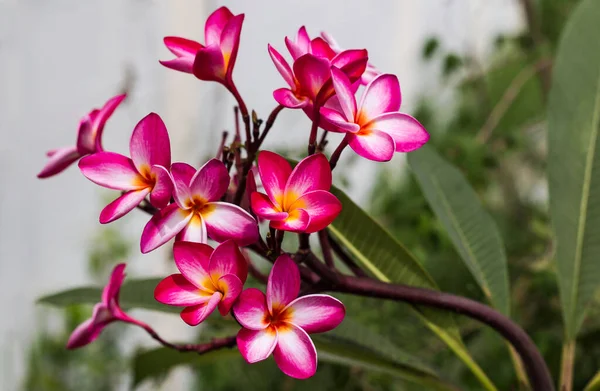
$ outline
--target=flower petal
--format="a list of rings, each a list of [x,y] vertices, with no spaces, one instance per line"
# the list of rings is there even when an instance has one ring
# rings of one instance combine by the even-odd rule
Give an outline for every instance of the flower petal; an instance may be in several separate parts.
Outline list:
[[[197,172],[191,180],[190,187],[192,197],[199,197],[206,202],[219,200],[227,190],[230,182],[230,177],[224,164],[219,160],[213,158],[203,165]]]
[[[283,205],[283,196],[287,181],[292,171],[290,165],[285,158],[275,153],[268,151],[260,151],[258,158],[258,169],[262,184],[272,203],[276,205]]]
[[[306,227],[305,232],[310,233],[316,232],[322,230],[332,223],[342,210],[342,204],[334,195],[327,191],[319,190],[306,193],[290,206],[291,210],[298,209],[304,210],[310,217],[309,225]]]
[[[289,322],[301,328],[308,333],[317,333],[329,331],[337,327],[343,321],[345,314],[345,308],[342,302],[328,295],[320,294],[314,294],[298,298],[289,304],[288,308],[292,314]]]
[[[375,78],[365,89],[359,107],[358,122],[363,125],[380,115],[387,112],[397,112],[401,104],[401,95],[399,83],[397,77],[391,74],[382,74]]]
[[[356,133],[360,130],[360,126],[353,122],[348,122],[343,114],[337,111],[324,107],[320,108],[321,120],[328,122],[334,126],[331,128],[328,127],[328,131],[339,132],[347,132]]]
[[[223,296],[218,306],[219,311],[222,316],[226,316],[229,312],[233,304],[237,299],[242,291],[243,287],[242,281],[235,275],[231,274],[227,274],[218,279],[217,286]]]
[[[333,85],[340,105],[347,121],[348,122],[354,122],[357,110],[356,100],[354,94],[352,86],[347,76],[342,71],[335,67],[331,68]]]
[[[213,251],[212,247],[206,244],[179,241],[174,244],[173,249],[174,260],[178,269],[184,277],[198,288],[203,289],[204,284],[202,283],[206,280],[210,280],[209,267],[209,263],[210,257]]]
[[[179,233],[176,237],[176,241],[182,241],[198,243],[204,244],[208,242],[207,230],[206,225],[204,221],[200,215],[194,213],[192,217],[188,223]]]
[[[140,175],[136,169],[132,160],[122,155],[111,152],[100,152],[83,158],[79,161],[79,167],[84,176],[93,182],[101,186],[117,190],[140,190],[149,186]]]
[[[164,208],[169,204],[173,191],[173,182],[171,176],[166,168],[155,164],[151,169],[151,175],[156,179],[150,195],[150,200],[151,204],[160,209]]]
[[[126,98],[126,94],[121,94],[114,97],[108,100],[100,110],[99,109],[94,117],[93,115],[92,128],[95,134],[94,138],[96,151],[102,151],[102,135],[105,124],[112,115],[115,110]]]
[[[299,293],[300,285],[300,275],[298,267],[288,254],[282,254],[276,260],[271,270],[268,280],[266,293],[268,309],[272,314],[274,309],[282,309],[295,299],[296,299]]]
[[[300,328],[289,324],[288,327],[282,327],[278,328],[278,332],[277,345],[273,353],[275,361],[280,369],[288,376],[298,379],[305,379],[314,375],[317,368],[317,353],[314,344],[306,332]]]
[[[149,173],[153,165],[159,165],[168,168],[171,164],[171,159],[170,142],[168,132],[164,123],[158,114],[151,113],[138,122],[133,131],[130,142],[130,154],[135,166],[140,173]]]
[[[262,330],[251,330],[243,328],[238,332],[236,340],[239,351],[245,360],[250,364],[262,361],[269,357],[277,345],[277,330],[274,328],[269,328]]]
[[[223,55],[225,68],[226,69],[227,77],[230,77],[234,67],[237,56],[239,45],[241,32],[244,19],[244,14],[239,14],[231,18],[226,25],[221,35],[220,44],[221,51]]]
[[[395,145],[394,141],[390,135],[384,132],[376,130],[371,130],[363,134],[349,134],[349,146],[359,155],[373,161],[390,161],[395,150]]]
[[[258,239],[258,225],[255,219],[247,212],[236,205],[224,202],[212,202],[206,205],[210,207],[202,211],[202,216],[206,224],[208,234],[214,241],[222,242],[228,239],[232,239],[240,246],[244,246],[255,243]]]
[[[115,265],[111,274],[109,281],[103,290],[102,295],[102,302],[108,307],[110,301],[114,299],[118,299],[118,294],[121,286],[125,277],[124,271],[126,266],[123,262],[119,264]]]
[[[294,60],[296,60],[303,55],[309,53],[309,47],[308,45],[304,46],[304,47],[293,41],[287,37],[285,37],[285,44],[289,52],[293,59]]]
[[[294,76],[291,68],[287,62],[280,53],[276,50],[268,43],[268,51],[271,58],[275,66],[290,88],[295,88]]]
[[[307,228],[310,224],[310,218],[309,214],[305,211],[301,209],[295,209],[290,212],[285,220],[271,221],[270,226],[272,228],[286,231],[297,232],[305,232]]]
[[[70,147],[66,147],[54,150],[43,169],[38,173],[37,177],[41,179],[50,177],[57,174],[61,172],[82,156],[77,152],[77,147],[72,146]]]
[[[180,57],[170,60],[159,60],[160,64],[170,69],[176,70],[181,72],[193,74],[193,67],[195,56],[187,56],[185,57]]]
[[[376,117],[368,124],[364,127],[380,130],[390,135],[394,140],[397,152],[409,152],[417,149],[424,145],[429,139],[429,135],[425,128],[414,118],[406,114],[394,112],[392,113],[386,113]]]
[[[106,206],[100,213],[99,222],[102,224],[106,224],[116,220],[128,213],[143,201],[150,192],[150,188],[144,188],[144,189],[128,191]]]
[[[273,96],[276,101],[284,107],[293,109],[306,107],[310,102],[309,98],[305,97],[298,97],[289,89],[285,88],[281,88],[273,91]]]
[[[199,80],[211,81],[224,82],[226,73],[225,62],[221,49],[218,45],[210,45],[199,50],[196,55],[193,66],[193,73]]]
[[[331,61],[331,65],[341,70],[348,78],[351,84],[352,83],[356,82],[364,72],[367,66],[368,58],[368,52],[364,49],[353,49],[349,50],[345,50],[337,54]]]
[[[105,326],[114,320],[105,306],[101,304],[97,304],[94,308],[92,318],[88,319],[78,326],[71,334],[67,343],[67,349],[73,349],[82,347],[96,340]],[[107,318],[104,320],[100,319]]]
[[[192,179],[197,171],[190,165],[186,163],[178,163],[172,163],[170,172],[173,180],[174,190],[173,195],[180,208],[184,209],[188,208],[188,201],[191,197],[190,184]]]
[[[203,321],[212,313],[219,303],[221,301],[222,295],[220,292],[215,292],[206,303],[198,305],[188,307],[184,308],[181,313],[181,317],[188,325],[193,326],[197,325]]]
[[[99,110],[94,108],[90,113],[86,114],[79,122],[77,137],[77,149],[80,154],[84,155],[102,151],[102,142],[96,143],[97,134],[97,130],[94,126],[94,119],[98,116]],[[101,148],[97,149],[97,144]]]
[[[333,59],[335,57],[336,53],[326,41],[322,37],[317,37],[311,41],[310,45],[311,49],[311,53],[316,56],[326,58],[329,60]]]
[[[238,300],[233,307],[233,312],[238,322],[245,328],[252,330],[261,330],[269,326],[268,318],[269,314],[265,294],[256,288],[248,288],[241,293]]]
[[[330,80],[331,74],[329,62],[327,59],[322,58],[309,54],[305,54],[296,60],[293,65],[293,71],[303,91],[307,92],[309,97],[314,101],[325,83]]]
[[[226,240],[218,246],[215,249],[210,258],[208,269],[210,276],[215,283],[223,276],[231,274],[236,276],[243,284],[246,281],[248,272],[248,266],[247,261],[234,241],[230,240]]]
[[[207,19],[205,25],[205,41],[206,45],[220,44],[221,36],[224,28],[234,15],[231,12],[227,7],[223,6],[213,12]]]
[[[286,186],[284,196],[283,209],[286,210],[299,198],[306,193],[315,190],[329,190],[332,183],[332,176],[328,161],[324,154],[319,153],[307,157],[300,161],[291,173]]]
[[[276,209],[270,200],[265,194],[255,192],[251,194],[251,203],[252,209],[256,215],[264,219],[271,220],[282,220],[288,217],[288,212],[281,212]]]
[[[192,57],[192,61],[195,56],[196,52],[203,47],[203,45],[195,41],[187,39],[181,37],[167,36],[169,37],[164,37],[163,41],[168,50],[178,57]]]
[[[177,204],[171,204],[154,215],[150,221],[146,225],[142,233],[140,246],[142,253],[147,253],[159,247],[177,235],[188,223],[191,218],[193,213],[179,208]]]
[[[206,303],[211,300],[214,292],[209,292],[200,289],[189,281],[181,274],[172,274],[159,282],[154,291],[154,296],[157,301],[164,304],[175,306],[194,306]]]

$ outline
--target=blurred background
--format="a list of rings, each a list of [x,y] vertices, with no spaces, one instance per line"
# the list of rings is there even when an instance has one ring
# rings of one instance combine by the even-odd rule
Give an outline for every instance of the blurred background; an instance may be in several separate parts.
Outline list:
[[[74,167],[46,181],[35,178],[45,161],[45,151],[74,143],[79,118],[124,89],[129,97],[108,122],[104,135],[105,149],[126,153],[132,128],[151,110],[160,114],[170,131],[174,161],[186,161],[196,165],[216,153],[222,130],[233,130],[233,99],[219,86],[162,67],[157,60],[171,58],[161,39],[170,34],[203,41],[204,19],[221,4],[246,15],[234,77],[244,100],[264,118],[276,105],[271,91],[285,85],[265,50],[268,42],[284,53],[284,36],[292,36],[304,24],[312,38],[325,29],[345,48],[368,48],[371,62],[382,71],[399,75],[403,97],[402,111],[416,116],[432,134],[431,144],[465,173],[502,230],[509,261],[514,317],[532,335],[555,373],[559,363],[562,331],[556,284],[550,262],[553,252],[548,222],[545,176],[545,104],[554,50],[563,25],[577,0],[397,0],[273,1],[119,0],[85,1],[0,0],[0,286],[0,390],[120,390],[132,387],[129,356],[141,346],[156,346],[142,331],[115,325],[94,344],[74,353],[63,349],[70,331],[91,313],[89,307],[73,307],[65,311],[35,305],[36,298],[48,293],[92,283],[103,285],[113,264],[126,259],[130,276],[164,276],[172,270],[167,247],[142,257],[138,250],[139,236],[148,216],[137,212],[105,227],[96,223],[101,208],[116,195],[91,184]],[[335,181],[409,247],[443,289],[475,298],[483,297],[405,167],[403,155],[384,165],[357,159],[345,151]],[[250,367],[236,360],[204,364],[201,369],[178,368],[164,377],[144,382],[139,389],[154,390],[190,389],[373,390],[420,390],[393,376],[356,367],[322,363],[316,377],[304,383],[283,378],[272,361]],[[414,316],[401,305],[344,297],[345,304],[366,331],[386,335],[391,344],[415,354],[465,389],[478,390],[478,383],[448,349],[413,320]],[[471,321],[460,319],[461,331],[471,353],[501,389],[514,389],[515,378],[506,347],[494,333]],[[595,303],[580,336],[574,389],[580,389],[600,365],[600,306]],[[302,112],[287,110],[281,114],[264,147],[293,153],[304,149],[310,125]],[[185,326],[176,316],[137,311],[133,315],[151,323],[166,339],[196,338],[205,331]],[[333,138],[329,152],[338,144]]]

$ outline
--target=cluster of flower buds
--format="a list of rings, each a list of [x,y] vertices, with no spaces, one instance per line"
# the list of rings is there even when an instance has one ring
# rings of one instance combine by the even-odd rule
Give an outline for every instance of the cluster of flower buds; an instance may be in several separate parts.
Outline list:
[[[198,169],[186,163],[172,163],[168,130],[156,113],[150,113],[136,125],[131,136],[129,157],[102,149],[102,133],[106,122],[125,96],[119,95],[109,100],[102,109],[92,111],[81,120],[76,146],[49,151],[49,162],[37,176],[44,178],[57,174],[78,160],[82,175],[99,185],[122,193],[101,211],[99,220],[103,224],[118,220],[136,207],[153,213],[141,235],[141,253],[147,253],[174,239],[174,261],[179,272],[162,280],[155,289],[155,299],[164,304],[183,307],[180,318],[192,327],[200,324],[217,308],[222,317],[232,314],[241,327],[237,337],[238,350],[249,363],[262,361],[272,354],[283,373],[296,378],[308,378],[316,372],[317,352],[308,334],[331,330],[342,322],[345,312],[343,304],[332,296],[317,294],[300,296],[301,277],[297,263],[280,248],[284,231],[306,235],[323,230],[335,220],[342,208],[340,201],[331,193],[332,171],[343,149],[348,146],[361,156],[374,161],[389,161],[394,153],[413,151],[428,141],[428,133],[414,118],[399,112],[401,100],[399,84],[395,75],[381,73],[369,63],[366,49],[342,50],[328,34],[311,40],[304,27],[300,28],[295,39],[284,38],[293,62],[291,66],[270,44],[267,51],[288,86],[272,92],[278,105],[261,135],[250,131],[250,116],[232,78],[238,50],[244,15],[234,15],[224,6],[209,16],[205,26],[205,45],[180,37],[166,37],[164,43],[177,58],[160,63],[169,68],[192,74],[201,80],[215,81],[225,86],[235,97],[246,127],[245,158],[241,157],[239,131],[231,146],[222,150],[223,159],[211,159]],[[301,108],[312,122],[308,143],[309,154],[293,168],[285,158],[275,153],[258,150],[278,112],[285,108]],[[126,265],[118,264],[91,318],[73,332],[67,347],[76,348],[92,342],[106,325],[115,321],[129,322],[150,331],[150,327],[130,317],[120,309],[118,297]],[[266,282],[266,294],[255,288],[244,289],[250,262],[239,247],[260,248],[272,255],[273,266]],[[324,144],[315,145],[318,128],[322,128],[324,141],[328,132],[345,133],[344,139],[329,159],[323,154]],[[270,231],[265,242],[260,233],[259,222],[268,221]],[[354,97],[361,86],[365,86],[360,103]],[[258,192],[255,178],[259,180],[266,193]],[[214,248],[207,244],[209,238],[219,244]]]

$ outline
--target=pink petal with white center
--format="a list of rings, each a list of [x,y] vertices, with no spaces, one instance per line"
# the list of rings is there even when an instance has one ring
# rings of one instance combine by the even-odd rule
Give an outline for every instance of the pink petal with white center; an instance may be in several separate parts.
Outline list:
[[[188,223],[191,218],[193,213],[179,208],[177,204],[171,204],[154,215],[150,221],[146,225],[142,233],[140,246],[142,253],[147,253],[159,247],[177,235]]]
[[[361,134],[349,134],[349,146],[359,155],[370,160],[377,161],[390,161],[395,151],[395,145],[394,141],[390,135],[384,132],[376,130],[369,130],[368,132]]]
[[[216,281],[216,285],[223,295],[222,299],[218,305],[218,310],[222,316],[226,316],[230,311],[233,304],[237,299],[242,291],[243,287],[242,281],[235,275],[231,274],[228,274],[223,276]]]
[[[300,286],[300,275],[298,267],[288,254],[283,254],[278,257],[272,268],[268,278],[266,293],[267,299],[267,306],[271,314],[276,309],[281,310],[298,297]]]
[[[255,243],[258,239],[259,234],[257,221],[247,212],[236,205],[224,202],[212,202],[206,205],[209,206],[208,210],[202,212],[202,216],[206,224],[208,234],[214,241],[221,242],[230,239],[234,240],[238,246],[246,246]]]
[[[221,37],[223,30],[227,24],[234,16],[228,8],[223,6],[213,12],[207,19],[205,25],[205,42],[207,46],[220,43]]]
[[[248,263],[233,240],[227,240],[216,247],[210,258],[208,271],[214,283],[221,277],[229,274],[234,275],[243,283],[246,281],[248,272]]]
[[[210,280],[209,267],[209,261],[213,250],[209,245],[197,243],[180,241],[175,243],[173,247],[173,252],[175,263],[178,269],[184,277],[198,288],[203,289],[203,282],[206,280]]]
[[[126,97],[126,94],[121,94],[109,99],[101,109],[97,111],[96,115],[93,116],[92,127],[95,134],[94,138],[96,151],[102,151],[102,135],[105,124],[112,115],[115,110],[123,101]]]
[[[244,14],[240,14],[231,18],[223,30],[221,35],[220,46],[223,55],[225,68],[226,69],[227,77],[230,77],[234,67],[237,56],[239,45],[241,32],[244,19]]]
[[[310,224],[310,215],[305,211],[301,209],[296,209],[288,212],[288,217],[284,220],[272,220],[269,227],[276,229],[293,232],[305,232]]]
[[[356,133],[360,130],[360,126],[353,122],[348,122],[344,115],[337,111],[324,107],[320,108],[321,120],[327,122],[334,127],[330,128],[326,130],[341,133],[349,132],[352,133]]]
[[[310,102],[309,97],[298,97],[289,89],[285,88],[281,88],[274,91],[273,94],[274,99],[281,105],[287,108],[295,109],[299,108],[303,108],[307,106]]]
[[[96,304],[94,308],[92,318],[88,319],[78,326],[71,334],[67,343],[67,349],[73,349],[82,347],[96,340],[106,325],[115,320],[111,315],[108,309],[102,304]]]
[[[280,369],[288,376],[298,379],[305,379],[314,375],[317,368],[317,353],[314,344],[306,332],[300,328],[292,325],[285,325],[287,326],[278,328],[278,332],[277,345],[273,353],[275,361]]]
[[[164,208],[169,204],[173,191],[173,182],[171,176],[165,167],[156,165],[151,167],[151,175],[156,179],[150,195],[150,200],[151,204],[160,209]]]
[[[374,118],[369,124],[365,125],[365,127],[376,129],[384,132],[390,135],[394,140],[397,152],[409,152],[417,149],[424,145],[429,139],[429,135],[425,128],[414,118],[406,114],[395,112],[393,113],[386,113]]]
[[[165,167],[169,167],[171,163],[170,141],[166,126],[158,114],[151,113],[138,122],[133,131],[130,142],[130,154],[135,166],[140,173],[149,172],[153,165],[159,165]]]
[[[356,100],[352,86],[347,76],[342,71],[335,67],[331,67],[333,85],[345,118],[349,122],[354,122],[357,110]]]
[[[141,203],[150,192],[150,188],[143,188],[145,189],[128,191],[106,206],[100,213],[99,222],[102,224],[106,224],[116,220],[128,213]]]
[[[50,177],[57,174],[61,172],[82,156],[77,152],[77,147],[74,146],[70,147],[66,147],[54,150],[52,155],[47,155],[50,157],[43,169],[38,173],[37,177],[41,179]]]
[[[227,190],[230,182],[230,178],[227,170],[224,164],[219,160],[213,158],[203,165],[198,171],[192,179],[190,186],[192,197],[198,197],[207,202],[219,200]]]
[[[337,327],[343,320],[345,316],[345,308],[342,302],[328,295],[320,294],[314,294],[300,297],[293,301],[288,307],[291,311],[292,316],[289,322],[301,328],[307,333],[319,333],[329,331]]]
[[[182,319],[186,323],[191,326],[196,326],[207,318],[214,310],[222,299],[222,295],[220,292],[216,292],[210,297],[209,301],[203,304],[187,307],[182,311],[180,315]]]
[[[307,157],[298,163],[290,175],[285,189],[284,206],[284,210],[287,210],[289,206],[305,193],[316,190],[329,190],[332,183],[332,176],[328,161],[324,154],[318,153]]]
[[[200,289],[189,281],[181,274],[172,274],[159,282],[154,291],[154,296],[157,301],[164,304],[175,306],[194,306],[204,304],[211,300],[213,293]]]
[[[117,190],[140,190],[149,186],[140,175],[136,169],[132,160],[122,155],[111,152],[100,152],[95,154],[87,156],[80,160],[79,167],[84,176],[93,182],[101,186]]]
[[[226,71],[225,64],[225,60],[221,51],[221,48],[217,45],[212,45],[200,49],[196,55],[193,66],[193,74],[200,80],[210,81],[225,82]]]
[[[325,83],[330,80],[331,74],[329,62],[327,59],[322,58],[309,54],[305,54],[296,60],[293,65],[293,71],[303,91],[307,92],[309,98],[314,101]]]
[[[195,41],[179,37],[170,36],[163,38],[163,41],[168,50],[178,57],[195,57],[196,52],[203,47],[203,45]]]
[[[290,88],[295,88],[294,76],[291,68],[287,62],[280,53],[273,48],[269,43],[268,45],[268,51],[271,58],[275,66]]]
[[[243,358],[250,364],[265,360],[267,358],[271,355],[275,348],[278,340],[277,331],[275,328],[269,328],[262,330],[251,330],[243,328],[238,332],[236,340],[238,348]]]
[[[401,95],[399,83],[397,77],[391,74],[382,74],[375,78],[365,89],[359,107],[358,119],[360,124],[364,125],[376,117],[384,113],[391,112],[397,112],[401,104]]]
[[[194,213],[192,217],[188,223],[177,235],[175,241],[182,241],[198,243],[203,244],[207,243],[208,239],[208,235],[206,225],[204,221],[200,215]]]
[[[320,37],[316,37],[318,38],[313,39],[310,44],[311,48],[310,52],[316,56],[326,58],[330,60],[335,57],[336,53],[326,41]]]
[[[262,184],[270,199],[273,204],[279,205],[283,205],[283,196],[286,184],[292,170],[286,159],[279,155],[269,151],[260,151],[258,158],[258,169]]]
[[[109,281],[103,290],[102,295],[102,301],[107,307],[112,299],[118,299],[118,294],[121,286],[125,277],[124,271],[126,266],[123,262],[119,264],[115,265],[111,274]]]
[[[174,188],[173,195],[175,200],[179,206],[183,209],[189,208],[188,203],[191,197],[190,184],[193,177],[197,171],[193,167],[186,163],[178,163],[180,162],[171,164],[171,170],[170,170]]]
[[[308,213],[310,217],[309,225],[305,228],[305,232],[310,233],[316,232],[322,230],[332,223],[342,210],[342,204],[334,195],[327,191],[321,190],[317,190],[306,193],[295,202],[292,204],[291,209],[301,209]]]
[[[248,288],[241,293],[238,300],[233,307],[233,312],[238,322],[245,328],[252,330],[261,330],[269,326],[268,318],[270,315],[267,306],[266,297],[264,293],[255,288]]]
[[[251,194],[251,203],[252,209],[256,215],[264,219],[269,220],[282,220],[288,217],[288,212],[281,212],[277,210],[270,200],[265,194],[255,192]]]

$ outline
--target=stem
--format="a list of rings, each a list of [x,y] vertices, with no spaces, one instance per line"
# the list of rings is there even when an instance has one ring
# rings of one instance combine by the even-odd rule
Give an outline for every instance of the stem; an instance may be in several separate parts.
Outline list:
[[[282,244],[285,232],[284,230],[278,230],[276,231],[275,240],[275,254],[280,254],[281,252]]]
[[[345,136],[331,156],[329,163],[330,163],[330,169],[333,170],[336,166],[341,154],[344,149],[348,144],[348,136]]]
[[[265,127],[256,144],[256,150],[258,150],[260,146],[261,146],[269,131],[272,127],[278,115],[284,108],[284,106],[280,105],[279,105],[273,109],[268,118],[266,122]]]
[[[250,118],[247,107],[237,88],[232,81],[227,87],[237,101],[242,117],[244,124],[246,136],[246,146],[247,150],[249,150],[251,139]]]
[[[575,352],[576,344],[574,340],[571,340],[564,343],[562,351],[561,367],[560,382],[560,391],[572,391],[573,383],[573,375],[575,356]]]
[[[331,269],[335,269],[334,260],[333,258],[331,246],[329,242],[327,233],[326,228],[318,232],[318,236],[323,254],[323,257],[327,266]]]
[[[256,113],[253,109],[252,112],[252,122],[253,126],[252,131],[252,137],[253,143],[257,143],[259,136],[260,127],[262,124],[262,120],[258,118]]]
[[[143,327],[151,337],[165,347],[182,352],[195,352],[199,354],[207,353],[207,352],[224,348],[233,348],[236,344],[236,337],[234,336],[219,338],[213,338],[210,342],[199,344],[174,344],[165,340],[161,337],[148,325],[144,325],[140,327]]]
[[[354,262],[354,261],[341,246],[331,235],[328,231],[327,237],[328,235],[328,241],[330,244],[333,251],[338,257],[352,272],[355,276],[360,277],[366,277],[368,276],[360,266]]]
[[[319,142],[317,146],[317,152],[323,152],[325,148],[328,143],[327,138],[328,132],[329,131],[325,130],[324,131]]]
[[[318,126],[320,118],[320,112],[317,105],[316,107],[316,104],[313,113],[313,120],[309,139],[308,148],[308,155],[311,155],[315,153],[316,147],[316,143],[318,128]]]

